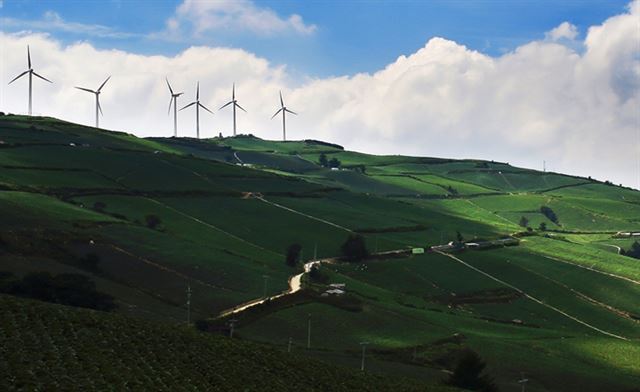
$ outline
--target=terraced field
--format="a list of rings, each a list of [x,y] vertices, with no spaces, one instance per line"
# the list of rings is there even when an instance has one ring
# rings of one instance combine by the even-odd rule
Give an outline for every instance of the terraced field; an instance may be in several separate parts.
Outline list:
[[[3,116],[0,121],[0,270],[20,276],[36,271],[83,274],[94,281],[98,290],[115,297],[118,329],[131,322],[128,316],[146,320],[132,328],[161,328],[167,340],[176,333],[180,341],[201,340],[183,327],[178,333],[173,326],[187,322],[187,288],[191,293],[191,320],[209,319],[217,332],[228,333],[226,320],[215,319],[222,310],[288,289],[288,278],[302,269],[284,264],[288,246],[298,243],[302,247],[301,261],[339,256],[344,239],[355,233],[362,235],[370,252],[401,251],[417,247],[428,249],[424,255],[377,256],[363,263],[339,262],[320,266],[320,278],[304,274],[300,293],[236,314],[236,337],[270,345],[274,350],[286,351],[290,338],[297,353],[357,369],[360,364],[360,342],[369,341],[368,361],[372,373],[402,375],[414,383],[439,384],[463,350],[471,348],[483,357],[501,390],[520,390],[516,380],[525,372],[531,391],[572,390],[579,391],[628,390],[640,384],[640,262],[619,254],[618,246],[628,250],[634,240],[614,238],[617,232],[640,232],[640,192],[587,179],[512,167],[507,163],[398,156],[376,156],[347,151],[339,146],[316,141],[274,142],[247,136],[201,140],[182,138],[140,139],[126,134],[102,131],[48,118]],[[476,250],[470,243],[486,244],[507,236],[519,237],[518,246]],[[108,320],[98,313],[74,312],[55,325],[82,323],[82,318]],[[164,357],[173,355],[177,349],[144,354],[154,357],[151,373],[166,365]],[[347,284],[345,296],[322,296],[330,282]],[[34,373],[30,369],[19,378],[27,386],[56,372]],[[341,168],[331,170],[318,164],[320,154],[340,160]],[[2,297],[3,304],[14,312],[25,304]],[[429,246],[453,243],[441,253],[428,251]],[[128,332],[119,340],[143,344]],[[98,260],[94,268],[82,263],[90,255]],[[90,355],[109,358],[97,345]],[[203,385],[211,381],[200,373],[194,380]],[[73,364],[74,372],[95,371],[80,366]],[[16,314],[9,329],[23,322]],[[311,347],[306,349],[310,317]],[[330,370],[326,383],[337,383]],[[131,378],[154,386],[152,380]],[[521,226],[523,216],[529,228]]]

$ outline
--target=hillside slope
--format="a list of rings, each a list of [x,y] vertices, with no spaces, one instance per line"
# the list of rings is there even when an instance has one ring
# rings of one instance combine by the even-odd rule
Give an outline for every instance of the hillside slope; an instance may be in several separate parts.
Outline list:
[[[3,391],[22,390],[130,390],[251,391],[374,391],[387,390],[408,391],[451,390],[439,386],[428,387],[400,379],[387,379],[353,370],[332,366],[294,354],[287,354],[262,345],[195,332],[184,327],[173,327],[95,311],[74,308],[0,295],[0,309],[3,316],[0,322],[0,387]]]
[[[320,266],[320,278],[302,277],[303,289],[297,295],[236,315],[238,338],[263,342],[285,350],[290,338],[298,347],[306,344],[309,318],[312,326],[311,350],[305,354],[358,369],[361,342],[370,342],[368,368],[379,374],[394,374],[434,383],[455,366],[459,353],[470,348],[481,354],[502,390],[517,388],[516,379],[526,372],[530,391],[552,391],[561,380],[566,391],[626,390],[640,383],[640,262],[619,252],[632,246],[634,237],[615,234],[640,232],[640,192],[587,179],[524,169],[498,162],[398,156],[377,156],[347,151],[339,146],[316,141],[274,142],[247,136],[201,140],[186,138],[142,138],[72,124],[49,118],[0,116],[0,269],[19,276],[36,271],[82,274],[95,281],[97,289],[114,297],[118,313],[170,325],[185,324],[187,289],[191,290],[191,319],[215,319],[224,309],[287,290],[289,277],[302,270],[284,263],[288,246],[301,245],[301,261],[339,256],[346,237],[359,232],[372,253],[426,248],[428,252],[404,257],[379,256],[364,263],[337,263]],[[507,236],[517,236],[516,246],[477,250],[473,244],[487,244]],[[347,284],[344,297],[321,297],[331,282]],[[442,253],[428,251],[429,246],[445,244],[459,240],[461,250],[444,247]],[[321,156],[341,167],[321,167]]]

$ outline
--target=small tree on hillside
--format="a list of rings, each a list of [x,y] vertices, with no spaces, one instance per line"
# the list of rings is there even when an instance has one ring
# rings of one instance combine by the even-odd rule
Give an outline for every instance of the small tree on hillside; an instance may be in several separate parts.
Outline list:
[[[96,201],[93,205],[93,210],[100,212],[104,212],[105,207],[106,209],[106,205],[105,203],[100,201]]]
[[[522,216],[519,222],[519,225],[523,227],[528,227],[529,223],[529,219],[524,216]]]
[[[333,159],[329,160],[328,165],[330,168],[338,168],[341,166],[341,162],[336,158],[331,158]]]
[[[559,224],[558,218],[556,214],[550,207],[546,206],[541,206],[540,208],[540,212],[544,215],[552,222],[556,224]]]
[[[286,264],[292,267],[296,266],[300,260],[300,255],[302,248],[301,244],[295,243],[290,245],[287,249],[286,256]]]
[[[638,259],[640,259],[640,242],[636,241],[635,241],[630,248],[626,251],[622,250],[620,253],[624,255]]]
[[[325,153],[321,153],[319,159],[319,164],[323,167],[327,167],[328,165],[328,161]]]
[[[466,350],[463,354],[454,371],[447,381],[447,384],[464,389],[475,391],[490,392],[498,391],[497,387],[490,375],[482,374],[487,364],[482,360],[478,354],[470,350]]]
[[[547,230],[547,226],[545,222],[541,222],[539,225],[539,230],[541,231],[545,231]]]
[[[145,221],[148,228],[155,229],[160,225],[162,221],[161,220],[157,215],[152,214],[145,216]]]
[[[368,250],[367,250],[364,237],[358,234],[353,234],[348,237],[346,241],[342,244],[341,249],[343,255],[348,261],[355,262],[361,261],[370,255]]]
[[[456,231],[456,238],[457,242],[462,242],[464,241],[464,237],[463,236],[460,232],[461,231]]]

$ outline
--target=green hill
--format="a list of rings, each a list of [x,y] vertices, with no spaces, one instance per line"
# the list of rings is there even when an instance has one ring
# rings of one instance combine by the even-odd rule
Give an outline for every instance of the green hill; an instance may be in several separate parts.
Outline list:
[[[3,391],[22,390],[118,390],[285,391],[350,391],[354,390],[367,391],[394,390],[402,391],[449,390],[443,387],[434,386],[427,388],[409,380],[385,378],[331,365],[293,353],[288,354],[263,345],[201,333],[182,327],[167,326],[100,312],[43,303],[0,295],[0,307],[3,316],[0,322],[0,345],[3,359],[0,363],[0,387]]]
[[[220,312],[251,300],[286,291],[289,277],[302,270],[284,264],[288,245],[301,244],[303,261],[339,256],[342,242],[352,233],[361,233],[371,253],[444,245],[461,237],[465,243],[493,244],[487,249],[466,248],[398,257],[380,255],[363,263],[322,264],[319,279],[303,276],[303,291],[235,315],[238,337],[285,351],[290,338],[298,347],[306,344],[309,316],[312,328],[311,349],[301,354],[355,369],[360,365],[360,342],[370,342],[368,369],[383,376],[390,374],[433,385],[454,368],[460,353],[470,348],[482,355],[501,390],[518,389],[517,379],[526,373],[531,391],[569,390],[625,390],[640,384],[640,261],[617,253],[632,246],[634,240],[614,235],[618,232],[640,232],[640,192],[588,179],[518,168],[500,162],[397,156],[377,156],[346,151],[339,146],[315,141],[277,142],[246,136],[200,140],[185,138],[137,138],[130,135],[81,126],[49,118],[1,116],[0,125],[0,270],[19,276],[36,271],[83,274],[95,282],[97,290],[115,297],[116,313],[156,323],[159,329],[186,322],[186,289],[190,286],[192,319],[208,319],[217,330],[228,321],[215,319]],[[322,297],[328,283],[346,283],[347,295]],[[504,247],[492,241],[513,235],[521,239],[516,247]],[[320,166],[320,155],[339,160],[340,169]]]

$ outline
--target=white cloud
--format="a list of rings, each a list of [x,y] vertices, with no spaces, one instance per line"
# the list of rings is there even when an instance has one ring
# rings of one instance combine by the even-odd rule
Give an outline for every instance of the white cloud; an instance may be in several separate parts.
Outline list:
[[[58,13],[52,11],[48,11],[39,19],[30,20],[11,18],[0,18],[0,25],[5,28],[16,29],[41,31],[54,32],[63,32],[76,34],[85,36],[105,38],[117,38],[121,39],[133,37],[135,34],[120,32],[106,26],[95,24],[85,24],[74,22],[70,22],[63,19]]]
[[[578,31],[576,26],[570,23],[565,21],[555,28],[545,34],[545,37],[549,40],[554,41],[558,41],[562,39],[574,40],[578,35]]]
[[[0,72],[0,111],[25,112],[27,86],[22,80],[7,87],[6,82],[26,68],[25,47],[30,43],[35,70],[56,84],[34,82],[36,112],[87,124],[93,123],[93,101],[89,95],[73,89],[74,85],[97,86],[109,73],[114,75],[100,98],[105,114],[101,124],[107,128],[129,131],[141,136],[172,135],[172,122],[166,113],[169,97],[163,77],[168,74],[174,88],[187,92],[180,103],[185,104],[193,98],[196,80],[200,81],[202,102],[213,110],[229,100],[231,84],[235,81],[240,104],[250,112],[238,115],[239,129],[264,138],[280,139],[281,131],[279,120],[268,120],[278,106],[278,90],[283,89],[286,105],[300,114],[288,119],[288,134],[293,138],[314,138],[340,143],[351,149],[379,153],[494,159],[517,165],[540,168],[544,159],[553,170],[610,180],[640,188],[637,165],[640,153],[640,39],[637,24],[640,8],[635,1],[625,14],[616,16],[588,30],[579,52],[566,45],[546,39],[529,43],[499,57],[490,57],[443,38],[433,38],[421,49],[411,55],[403,56],[377,72],[322,79],[294,80],[283,66],[277,66],[244,50],[201,47],[192,47],[173,57],[146,56],[113,50],[99,50],[84,42],[66,46],[45,35],[20,35],[0,34],[0,46],[4,49]],[[231,112],[221,111],[212,116],[205,112],[201,117],[201,132],[206,137],[231,133]],[[180,135],[194,136],[194,113],[186,110],[179,114]]]
[[[185,0],[177,7],[175,15],[167,21],[167,29],[170,34],[183,33],[200,38],[207,33],[219,31],[230,31],[235,32],[246,31],[263,36],[272,36],[285,33],[292,33],[307,35],[314,33],[318,27],[314,25],[305,23],[300,15],[293,14],[284,19],[271,9],[259,7],[249,0],[225,0],[209,1]]]

